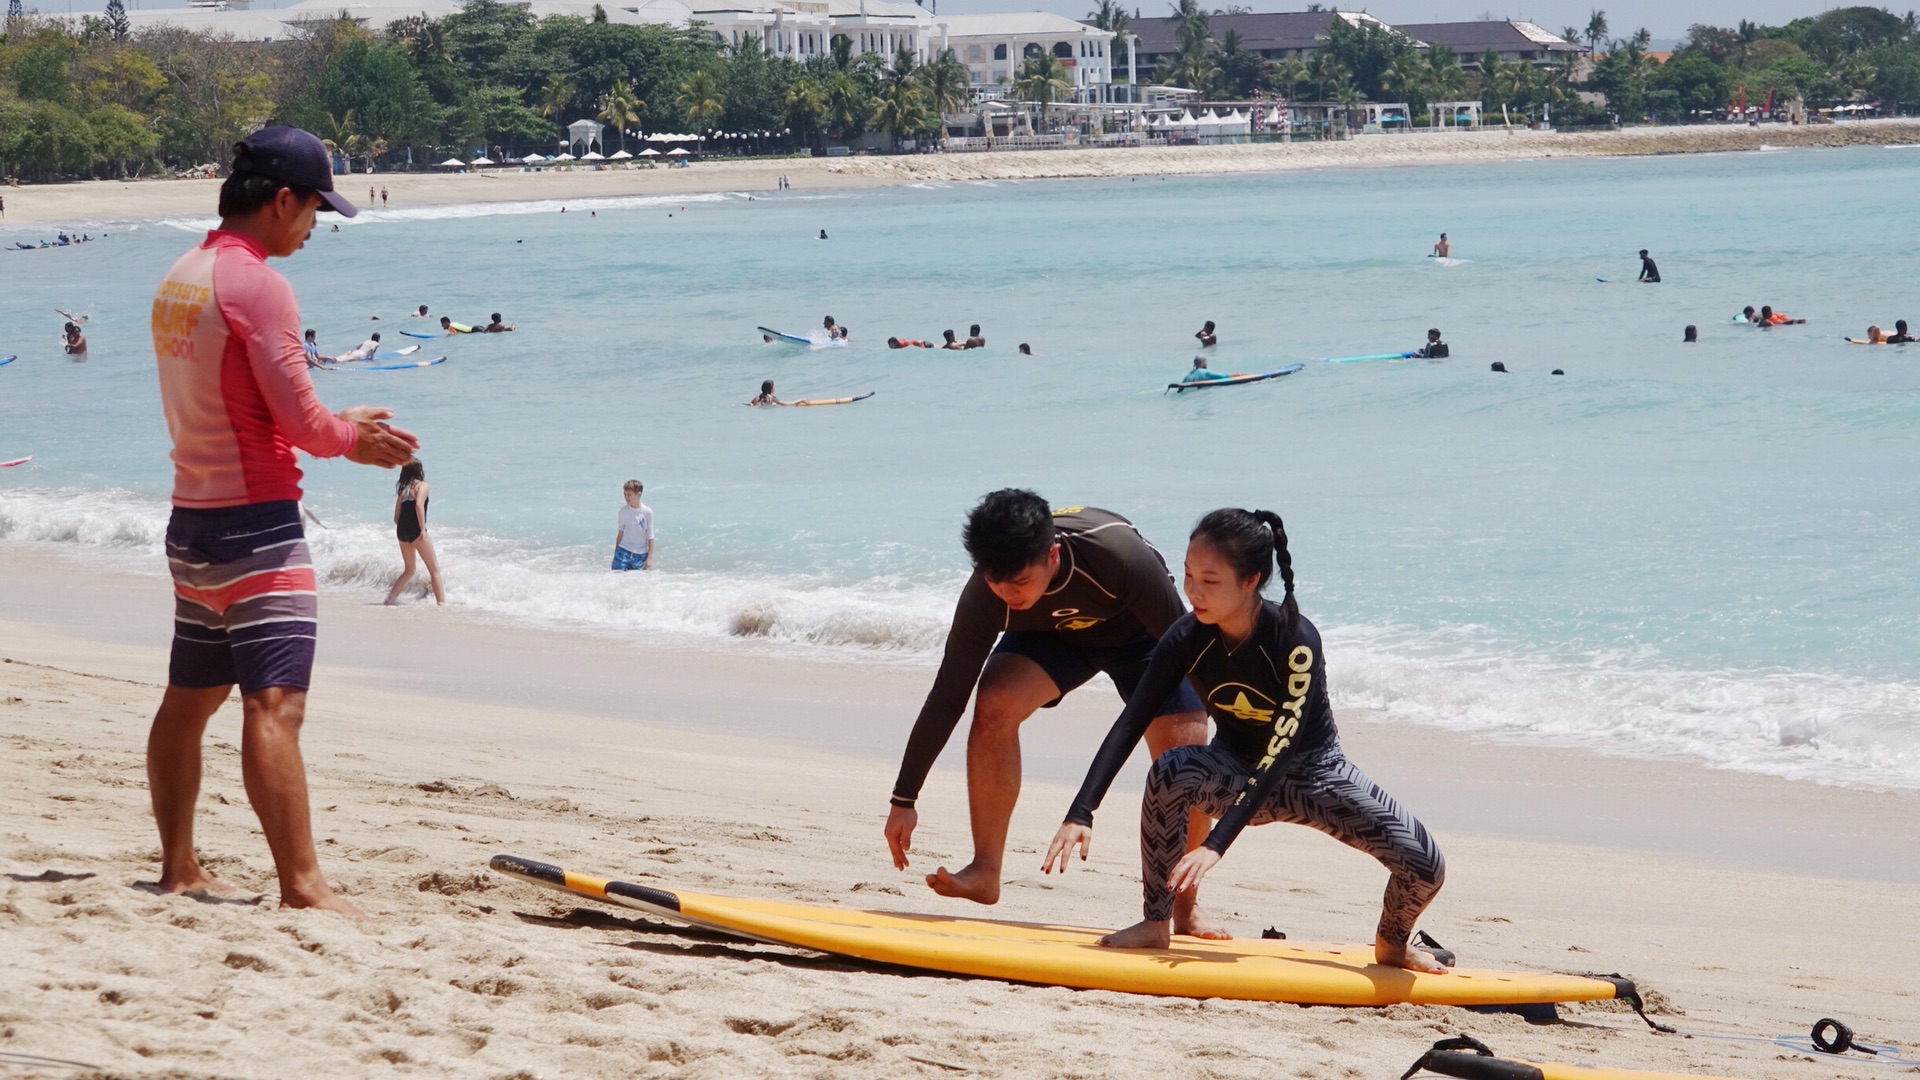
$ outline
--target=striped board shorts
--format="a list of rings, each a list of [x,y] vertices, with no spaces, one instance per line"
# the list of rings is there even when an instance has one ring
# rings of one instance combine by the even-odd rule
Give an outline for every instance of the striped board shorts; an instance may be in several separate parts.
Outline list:
[[[317,583],[297,501],[283,500],[229,508],[209,509],[173,508],[165,544],[176,596],[175,630],[169,668],[169,682],[184,689],[239,685],[243,695],[271,687],[307,690],[314,658],[317,622]]]

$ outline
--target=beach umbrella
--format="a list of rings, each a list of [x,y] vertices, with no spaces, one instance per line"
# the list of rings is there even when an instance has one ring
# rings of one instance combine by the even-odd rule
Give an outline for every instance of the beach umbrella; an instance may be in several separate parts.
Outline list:
[[[652,157],[661,156],[661,152],[652,148],[646,148],[637,156],[644,157]]]
[[[535,153],[530,153],[521,159],[524,164],[539,164],[544,163],[547,159],[542,155]]]
[[[596,161],[605,160],[605,156],[595,151],[589,151],[581,156],[580,160],[587,161]]]
[[[438,163],[438,167],[465,167],[467,163],[461,159],[455,158],[450,158],[442,162]]]
[[[554,158],[553,160],[558,161],[570,162],[578,159],[569,153],[562,153]]]
[[[481,156],[468,163],[474,166],[483,166],[497,164],[493,161],[483,156]]]
[[[676,147],[676,148],[668,152],[670,156],[679,156],[688,155],[690,152],[684,148]]]
[[[635,155],[624,150],[620,150],[610,156],[609,160],[626,160],[631,159]]]

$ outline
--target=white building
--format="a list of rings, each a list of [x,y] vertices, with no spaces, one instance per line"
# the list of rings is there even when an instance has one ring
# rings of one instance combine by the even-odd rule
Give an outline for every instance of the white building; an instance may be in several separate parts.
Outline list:
[[[917,60],[925,62],[932,44],[932,17],[917,5],[886,0],[673,0],[687,5],[693,19],[705,24],[728,47],[738,47],[750,37],[759,40],[773,55],[800,60],[831,52],[834,38],[846,38],[854,56],[873,52],[890,60],[902,46],[912,51]]]
[[[1105,99],[1105,88],[1112,82],[1111,51],[1113,34],[1058,15],[1040,12],[945,15],[936,20],[938,42],[934,53],[949,47],[967,68],[978,99],[989,100],[1007,95],[1003,87],[1017,79],[1025,59],[1050,52],[1071,72],[1074,102],[1097,102]]]

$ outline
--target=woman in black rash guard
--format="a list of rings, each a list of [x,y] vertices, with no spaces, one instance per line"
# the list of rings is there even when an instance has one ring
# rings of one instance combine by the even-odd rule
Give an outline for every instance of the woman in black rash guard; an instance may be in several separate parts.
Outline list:
[[[1091,836],[1092,814],[1152,719],[1153,707],[1186,677],[1217,725],[1211,745],[1170,748],[1152,764],[1140,816],[1145,921],[1102,938],[1102,945],[1126,948],[1166,948],[1175,893],[1197,886],[1245,826],[1281,821],[1309,825],[1377,858],[1390,872],[1376,938],[1376,958],[1382,963],[1430,973],[1446,970],[1429,954],[1408,945],[1415,921],[1444,883],[1444,858],[1425,827],[1344,758],[1330,709],[1319,633],[1298,610],[1284,524],[1270,512],[1222,508],[1206,515],[1190,535],[1183,584],[1193,608],[1161,637],[1129,704],[1112,727],[1043,862],[1043,871],[1064,870],[1075,848],[1084,861]],[[1202,847],[1186,851],[1188,810],[1196,807],[1219,819]],[[1285,597],[1278,604],[1261,595],[1277,561]]]

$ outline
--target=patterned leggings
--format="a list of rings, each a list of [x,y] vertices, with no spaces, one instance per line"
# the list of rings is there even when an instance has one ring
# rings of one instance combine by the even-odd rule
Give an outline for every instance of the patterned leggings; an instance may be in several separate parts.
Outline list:
[[[1417,918],[1444,884],[1445,860],[1427,829],[1347,760],[1336,742],[1302,759],[1271,791],[1249,824],[1284,822],[1308,825],[1376,858],[1390,871],[1378,933],[1390,946],[1405,947]],[[1151,766],[1142,807],[1141,838],[1145,919],[1166,920],[1172,917],[1174,898],[1166,883],[1176,862],[1186,853],[1188,810],[1196,806],[1217,819],[1245,786],[1250,770],[1218,745],[1181,747],[1162,754]]]

